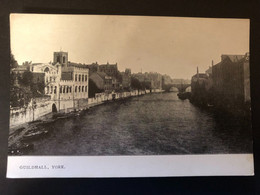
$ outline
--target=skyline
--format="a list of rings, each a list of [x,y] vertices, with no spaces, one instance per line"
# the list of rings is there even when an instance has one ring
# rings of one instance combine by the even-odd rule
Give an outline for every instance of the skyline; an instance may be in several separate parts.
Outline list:
[[[249,19],[223,19],[171,17],[140,16],[76,15],[23,14],[10,14],[11,50],[19,64],[29,60],[35,63],[48,62],[53,61],[53,52],[62,50],[68,52],[69,61],[84,64],[90,64],[96,62],[100,64],[111,63],[118,63],[119,70],[122,71],[126,68],[130,68],[134,73],[141,72],[156,72],[169,75],[173,78],[178,78],[189,79],[196,73],[197,65],[200,72],[204,72],[211,65],[212,59],[216,65],[220,60],[221,54],[244,54],[249,51]]]

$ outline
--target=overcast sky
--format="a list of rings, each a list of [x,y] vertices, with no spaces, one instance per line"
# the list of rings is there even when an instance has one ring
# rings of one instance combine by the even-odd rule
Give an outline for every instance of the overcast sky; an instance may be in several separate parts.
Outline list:
[[[200,72],[204,72],[211,64],[212,59],[216,63],[219,63],[221,54],[244,54],[249,51],[249,19],[219,19],[172,17],[120,16],[75,15],[52,15],[30,14],[14,14],[10,16],[11,39],[11,50],[20,65],[25,61],[32,61],[32,63],[53,61],[53,52],[62,50],[69,53],[69,61],[88,64],[93,62],[104,63],[118,63],[118,66],[121,71],[127,68],[131,68],[133,72],[148,72],[152,71],[170,75],[173,78],[181,78],[190,79],[196,72],[197,65]]]

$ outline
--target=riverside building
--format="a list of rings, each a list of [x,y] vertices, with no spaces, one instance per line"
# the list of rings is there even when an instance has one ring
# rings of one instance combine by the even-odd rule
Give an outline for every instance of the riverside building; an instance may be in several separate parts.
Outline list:
[[[44,76],[45,90],[45,95],[50,96],[52,101],[54,101],[53,106],[53,110],[66,110],[70,108],[75,109],[75,105],[77,105],[79,100],[83,99],[88,100],[88,93],[89,87],[88,89],[89,77],[89,69],[82,65],[82,67],[77,64],[68,62],[68,53],[61,51],[59,52],[54,52],[54,59],[53,63],[42,63],[32,64],[30,67],[30,71],[34,73],[44,73],[45,77]]]

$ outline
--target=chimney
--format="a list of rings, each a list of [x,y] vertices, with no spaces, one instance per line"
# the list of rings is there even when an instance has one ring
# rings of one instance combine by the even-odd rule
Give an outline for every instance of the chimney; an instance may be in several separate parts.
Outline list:
[[[199,69],[197,65],[197,78],[199,78]]]

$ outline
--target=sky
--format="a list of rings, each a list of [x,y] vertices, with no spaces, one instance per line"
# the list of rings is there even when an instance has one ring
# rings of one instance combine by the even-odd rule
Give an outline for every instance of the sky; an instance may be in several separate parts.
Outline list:
[[[210,66],[213,60],[214,64],[220,62],[221,54],[244,54],[249,51],[249,19],[227,19],[205,18],[171,17],[135,16],[81,15],[22,14],[11,14],[10,18],[11,50],[19,64],[29,60],[35,63],[45,63],[53,61],[53,51],[68,51],[69,61],[73,62],[89,64],[93,62],[98,62],[99,64],[110,63],[118,63],[119,70],[122,71],[126,68],[130,68],[132,73],[143,72],[158,72],[162,74],[167,74],[174,78],[190,79],[196,72],[199,66],[199,72],[204,72]]]

